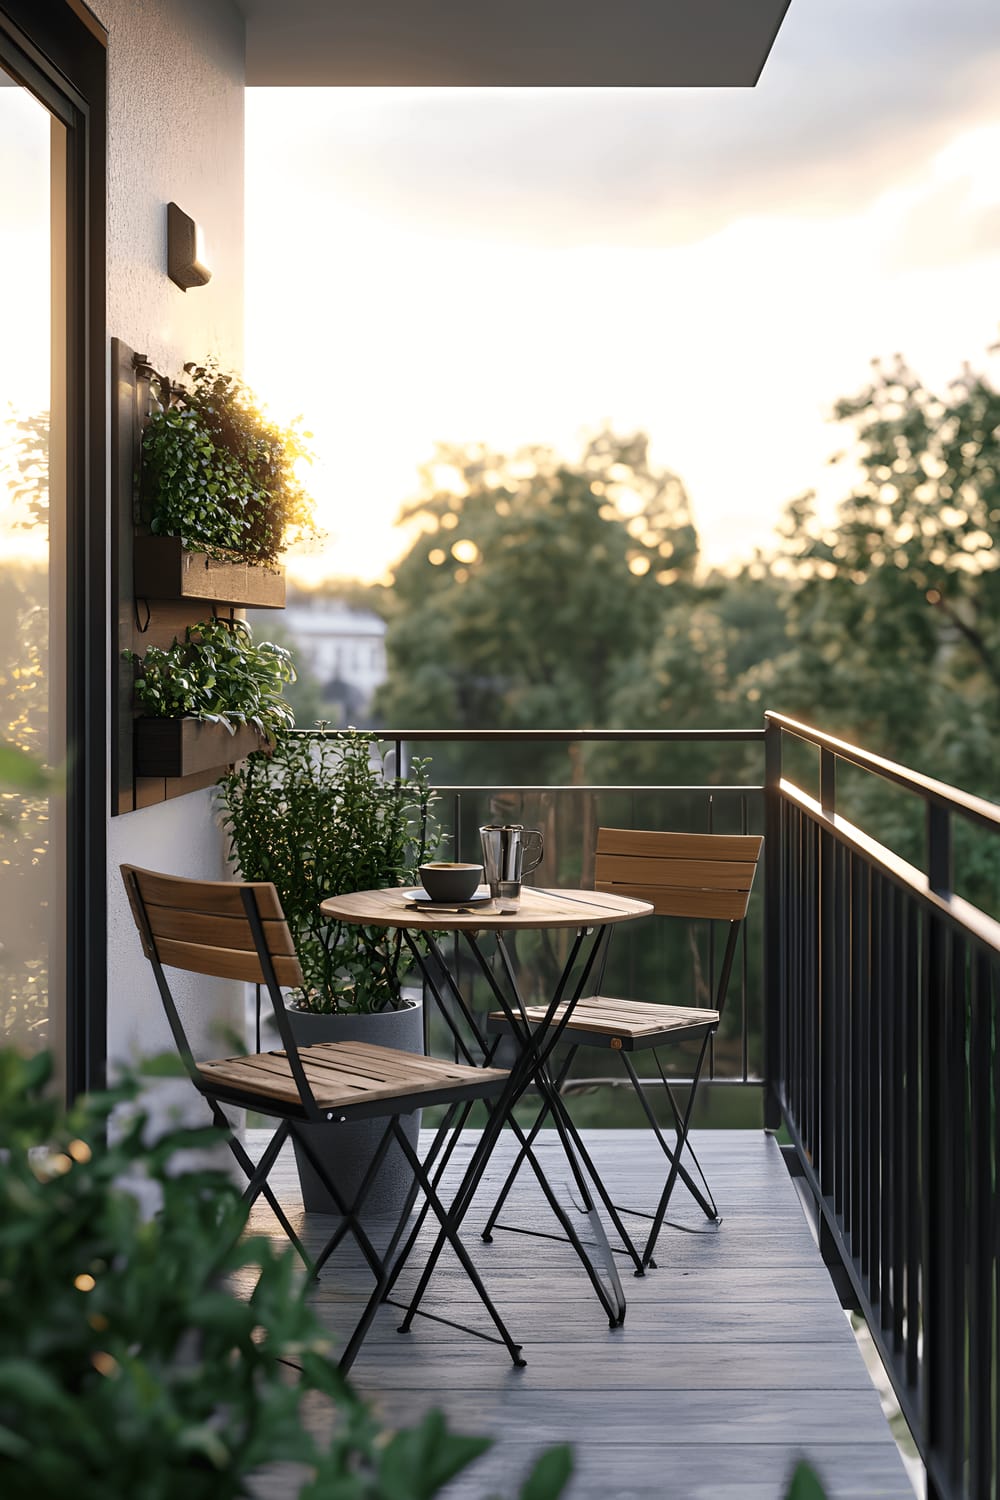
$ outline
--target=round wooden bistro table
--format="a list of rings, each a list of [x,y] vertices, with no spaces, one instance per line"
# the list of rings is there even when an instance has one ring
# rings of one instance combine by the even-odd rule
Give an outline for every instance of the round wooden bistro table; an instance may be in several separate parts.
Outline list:
[[[501,913],[494,903],[414,906],[412,888],[367,891],[326,898],[319,909],[329,919],[365,927],[399,930],[455,1040],[456,1053],[465,1061],[491,1065],[502,1036],[485,1033],[461,988],[453,963],[437,939],[441,933],[458,934],[496,1001],[502,1034],[514,1036],[518,1052],[505,1091],[496,1102],[472,1156],[476,1167],[467,1174],[463,1194],[452,1206],[454,1230],[465,1217],[504,1126],[510,1127],[552,1211],[581,1262],[613,1328],[623,1323],[627,1302],[594,1196],[602,1203],[641,1275],[643,1268],[611,1198],[556,1088],[548,1063],[580,997],[584,995],[612,926],[647,915],[654,910],[650,902],[599,891],[523,887],[517,911]],[[514,1106],[528,1087],[536,1086],[554,1126],[590,1226],[597,1261],[591,1255],[535,1155],[530,1137],[513,1117]],[[562,969],[547,1005],[528,1008],[522,996],[507,940],[520,932],[565,929],[572,933]],[[442,1232],[432,1248],[402,1326],[409,1328],[446,1239]],[[465,1112],[435,1166],[437,1184],[458,1140]],[[483,934],[493,934],[500,975],[480,943]],[[421,1215],[396,1266],[397,1275],[412,1247],[424,1219]]]

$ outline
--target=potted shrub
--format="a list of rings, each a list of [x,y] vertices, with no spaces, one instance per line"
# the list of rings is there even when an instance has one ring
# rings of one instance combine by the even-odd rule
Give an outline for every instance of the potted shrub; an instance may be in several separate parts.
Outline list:
[[[139,479],[140,515],[146,531],[135,538],[134,589],[139,597],[184,597],[269,607],[284,605],[284,577],[278,566],[278,555],[289,542],[313,531],[313,504],[296,473],[301,461],[310,457],[297,421],[283,428],[268,418],[238,376],[220,371],[214,364],[183,366],[187,381],[176,384],[154,379],[152,390],[160,397],[143,430]]]
[[[423,1052],[423,1023],[420,1000],[403,997],[401,982],[405,968],[401,933],[328,922],[318,910],[324,897],[359,890],[419,883],[418,866],[435,852],[441,837],[432,811],[435,795],[429,787],[429,761],[416,760],[408,776],[387,774],[384,749],[366,733],[351,729],[339,733],[279,731],[271,755],[253,754],[220,782],[224,824],[231,839],[231,856],[243,879],[274,882],[294,938],[306,986],[289,996],[289,1016],[297,1042],[304,1045],[322,1041],[361,1040]],[[383,1127],[379,1122],[309,1126],[345,1194],[357,1187]],[[410,1177],[399,1153],[393,1150],[368,1201],[368,1213],[384,1212],[400,1201]],[[306,1209],[333,1212],[333,1204],[303,1157],[298,1160]],[[415,1145],[420,1119],[418,1112],[409,1121]]]
[[[135,726],[135,766],[138,776],[184,776],[230,764],[263,747],[269,736],[292,725],[292,713],[282,695],[282,685],[296,677],[288,650],[269,642],[254,643],[251,627],[244,621],[215,619],[192,625],[167,650],[151,645],[142,656],[128,650],[122,655],[135,666],[134,700],[142,713]]]

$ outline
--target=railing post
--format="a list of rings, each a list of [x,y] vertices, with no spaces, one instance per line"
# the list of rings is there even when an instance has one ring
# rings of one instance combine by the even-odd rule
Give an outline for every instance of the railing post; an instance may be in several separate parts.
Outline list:
[[[950,895],[953,889],[953,846],[950,810],[930,799],[927,803],[927,843],[928,877],[930,889],[937,894],[944,896]]]
[[[764,955],[765,961],[763,1015],[764,1031],[764,1129],[775,1133],[782,1124],[782,1103],[785,1093],[783,1032],[785,1011],[786,962],[784,893],[785,889],[784,866],[786,855],[782,839],[781,781],[782,767],[782,731],[780,726],[765,718],[765,816]]]
[[[819,835],[819,886],[818,1059],[817,1082],[819,1093],[818,1126],[818,1173],[823,1192],[833,1204],[835,1196],[836,1178],[838,1081],[836,1069],[837,1057],[837,1019],[836,994],[838,981],[835,920],[836,912],[835,887],[835,846],[833,834],[822,826]],[[820,758],[821,810],[832,821],[836,815],[836,759],[832,752],[823,747]]]

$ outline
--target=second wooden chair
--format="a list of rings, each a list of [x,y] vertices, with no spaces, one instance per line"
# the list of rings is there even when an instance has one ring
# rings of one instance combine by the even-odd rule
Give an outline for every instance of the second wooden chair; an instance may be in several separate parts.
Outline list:
[[[711,1008],[617,998],[602,993],[606,956],[596,994],[579,999],[565,1027],[568,1054],[563,1059],[555,1083],[563,1085],[579,1047],[607,1049],[618,1056],[667,1161],[666,1178],[654,1213],[645,1215],[653,1221],[643,1251],[627,1246],[638,1267],[654,1265],[653,1255],[671,1196],[679,1178],[710,1220],[719,1218],[717,1208],[688,1136],[692,1112],[711,1042],[722,1020],[735,955],[763,842],[760,836],[674,833],[665,831],[601,828],[598,832],[595,866],[596,889],[649,901],[659,916],[726,922],[727,934]],[[666,1138],[631,1057],[635,1052],[650,1050],[671,1110],[675,1140]],[[657,1053],[662,1047],[693,1041],[698,1050],[683,1110]],[[521,1166],[523,1155],[516,1158],[483,1232],[488,1238]],[[507,1025],[501,1013],[490,1016],[490,1029],[501,1032]],[[530,1145],[548,1114],[542,1109],[527,1139]],[[545,1007],[527,1007],[527,1020],[540,1020]],[[697,1174],[695,1178],[684,1159],[686,1154]]]

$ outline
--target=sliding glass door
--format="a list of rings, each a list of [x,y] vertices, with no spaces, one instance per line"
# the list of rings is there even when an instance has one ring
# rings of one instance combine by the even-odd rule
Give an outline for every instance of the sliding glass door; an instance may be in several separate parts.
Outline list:
[[[0,68],[0,283],[5,289],[4,335],[0,343],[0,731],[6,768],[0,800],[0,998],[3,1041],[32,1051],[48,1045],[59,1059],[65,1057],[66,951],[66,820],[63,784],[66,756],[66,273],[66,129],[30,91]]]
[[[106,53],[100,26],[81,8],[23,0],[0,0],[0,427],[0,1043],[31,1052],[51,1048],[59,1076],[70,1094],[103,1079],[104,1040],[108,620],[105,468],[104,185]]]

